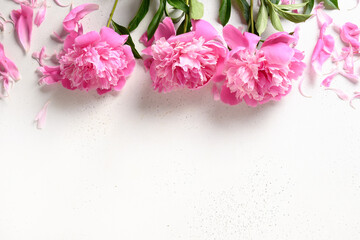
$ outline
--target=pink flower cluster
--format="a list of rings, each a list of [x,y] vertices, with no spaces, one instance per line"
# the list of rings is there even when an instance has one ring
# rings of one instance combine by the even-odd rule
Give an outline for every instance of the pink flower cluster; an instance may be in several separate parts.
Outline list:
[[[93,31],[83,34],[82,26],[79,22],[82,18],[90,12],[98,9],[98,5],[94,4],[84,4],[73,9],[65,18],[63,22],[63,28],[68,33],[65,39],[63,49],[57,56],[58,65],[54,66],[42,66],[39,69],[43,76],[40,80],[40,84],[53,84],[59,82],[66,88],[72,90],[78,89],[87,91],[96,89],[99,94],[103,94],[112,90],[119,91],[123,88],[127,78],[133,71],[135,64],[135,60],[130,47],[128,45],[124,45],[128,37],[127,35],[119,35],[113,30],[107,27],[101,29],[100,33]]]
[[[143,52],[147,57],[144,65],[149,69],[154,88],[160,92],[168,92],[180,88],[198,89],[212,81],[221,87],[220,99],[225,103],[232,105],[238,104],[243,100],[250,106],[256,106],[272,100],[279,100],[290,92],[293,80],[297,80],[302,74],[306,66],[302,61],[305,55],[295,48],[298,40],[297,30],[293,35],[282,32],[271,35],[263,44],[261,48],[257,49],[260,39],[257,35],[246,32],[244,34],[238,29],[230,25],[226,26],[223,31],[224,40],[208,22],[201,20],[191,22],[194,28],[191,32],[175,36],[175,27],[170,18],[166,18],[155,33],[154,38],[147,41],[146,34],[141,38],[147,47]],[[227,46],[231,49],[229,53]]]

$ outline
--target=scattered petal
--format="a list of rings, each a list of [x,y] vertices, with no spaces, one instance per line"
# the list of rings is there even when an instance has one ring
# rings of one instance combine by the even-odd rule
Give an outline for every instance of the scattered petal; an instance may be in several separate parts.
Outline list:
[[[342,91],[342,90],[335,88],[325,88],[325,90],[329,90],[335,92],[340,99],[344,101],[345,101],[349,100],[349,96]]]
[[[47,101],[46,103],[40,111],[35,118],[35,120],[37,123],[37,128],[39,129],[43,129],[45,125],[46,121],[47,111],[48,106],[50,103],[50,101]]]
[[[302,87],[304,79],[305,78],[301,78],[299,82],[298,89],[301,95],[304,97],[308,98],[312,98],[312,96],[306,95],[303,91]]]
[[[44,0],[40,9],[39,9],[34,21],[35,25],[39,27],[44,20],[45,18],[47,8],[46,4],[46,0]]]
[[[65,18],[63,22],[63,26],[64,28],[67,32],[71,32],[75,30],[76,26],[80,26],[78,22],[84,17],[91,12],[99,9],[99,5],[95,4],[83,4],[71,10],[70,12]]]
[[[220,99],[220,92],[217,86],[214,84],[212,89],[213,97],[215,101],[219,101]]]
[[[360,93],[356,92],[355,93],[350,99],[349,103],[351,107],[355,109],[355,106],[353,104],[353,100],[358,99],[360,99]]]
[[[60,0],[54,0],[54,1],[58,6],[63,7],[67,7],[71,4],[64,5],[66,4],[62,4],[58,1]]]
[[[45,52],[45,47],[41,47],[43,48],[39,51],[41,52],[34,52],[32,55],[33,58],[38,61],[39,65],[41,66],[45,65],[43,63],[43,59],[47,58],[47,56]]]
[[[335,71],[328,76],[322,81],[321,85],[325,87],[330,87],[330,85],[335,76],[337,76],[339,73],[339,71],[337,70]]]
[[[19,41],[21,45],[26,52],[30,49],[31,37],[32,32],[33,10],[32,8],[23,4],[21,4],[21,9],[17,10],[13,10],[11,13],[11,17],[15,24],[15,28],[17,35]]]

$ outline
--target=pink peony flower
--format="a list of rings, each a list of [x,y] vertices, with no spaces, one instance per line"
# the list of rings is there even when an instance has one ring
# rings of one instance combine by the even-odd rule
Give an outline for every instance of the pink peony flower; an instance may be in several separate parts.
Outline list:
[[[347,43],[355,50],[359,50],[360,46],[359,38],[360,34],[360,30],[357,25],[353,24],[354,23],[347,22],[341,27],[340,32],[340,36],[343,42]]]
[[[71,33],[65,38],[63,50],[57,56],[58,66],[43,66],[38,69],[43,75],[39,83],[50,84],[61,82],[64,87],[71,90],[79,89],[88,91],[93,89],[97,90],[98,94],[103,94],[112,90],[120,91],[123,87],[127,78],[133,71],[135,64],[135,60],[130,47],[123,44],[127,41],[128,35],[119,35],[113,30],[107,27],[103,27],[99,33],[94,31],[82,34],[82,29],[77,21],[85,16],[84,9],[93,10],[93,5],[89,8],[83,5],[73,9],[65,19],[64,26],[67,26],[66,30]],[[76,25],[78,25],[79,33],[74,30]]]
[[[175,29],[173,24],[171,18],[165,18],[155,33],[154,38],[147,42],[147,38],[143,36],[142,39],[148,47],[143,52],[147,57],[144,62],[147,69],[149,69],[154,89],[160,92],[168,92],[180,88],[198,89],[206,85],[210,81],[220,75],[219,68],[223,63],[228,51],[224,45],[222,39],[211,25],[207,21],[200,20],[192,22],[193,30],[190,32],[176,36]]]
[[[14,63],[8,58],[7,58],[5,54],[3,45],[0,42],[0,82],[2,82],[2,87],[6,94],[8,92],[10,84],[20,79],[20,75],[18,69]],[[2,94],[0,91],[0,96],[1,98]]]
[[[298,40],[298,34],[290,35],[284,32],[275,33],[268,38],[263,44],[260,49],[255,48],[260,41],[260,37],[248,32],[243,33],[238,29],[231,25],[224,26],[223,32],[225,40],[228,44],[231,50],[225,62],[223,70],[224,75],[223,79],[219,78],[216,80],[220,81],[223,80],[220,99],[225,103],[232,105],[236,105],[243,100],[250,106],[254,107],[258,104],[263,104],[271,100],[279,100],[290,92],[293,80],[297,80],[302,74],[306,65],[302,61],[305,54],[294,48]]]

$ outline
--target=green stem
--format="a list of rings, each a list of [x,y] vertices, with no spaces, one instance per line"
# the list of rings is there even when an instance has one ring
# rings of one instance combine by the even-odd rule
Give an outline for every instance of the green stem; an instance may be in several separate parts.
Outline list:
[[[188,28],[189,15],[190,13],[189,14],[185,14],[185,18],[184,29],[184,33],[186,33]],[[189,4],[189,0],[186,0],[186,6],[187,4],[190,8]]]
[[[251,32],[254,33],[255,33],[253,15],[253,0],[250,0],[250,16]]]
[[[112,19],[113,16],[118,2],[118,0],[115,0],[115,2],[113,6],[112,11],[111,11],[109,19],[107,23],[107,27],[109,27],[111,23]]]

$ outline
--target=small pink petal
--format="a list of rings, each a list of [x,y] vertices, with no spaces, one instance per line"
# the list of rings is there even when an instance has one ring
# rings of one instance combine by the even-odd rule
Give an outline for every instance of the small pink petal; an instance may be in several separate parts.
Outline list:
[[[337,76],[339,73],[339,71],[337,70],[331,74],[324,79],[321,84],[322,86],[326,87],[330,87],[330,85],[335,76]]]
[[[54,32],[53,33],[51,36],[52,39],[60,43],[64,43],[65,39],[61,37],[58,33]]]
[[[322,69],[322,66],[326,60],[330,57],[333,51],[335,46],[335,42],[334,38],[330,35],[325,35],[325,32],[327,28],[327,24],[324,24],[321,28],[320,35],[316,45],[313,52],[311,60],[312,66],[316,73],[321,73]]]
[[[356,74],[351,74],[341,71],[340,74],[344,77],[351,81],[351,82],[355,84],[359,82],[360,79],[359,76],[355,75]]]
[[[220,92],[217,86],[214,84],[212,89],[213,97],[215,101],[219,101],[220,99]]]
[[[19,10],[13,10],[11,13],[12,20],[13,20],[15,24],[15,28],[19,42],[20,42],[23,48],[26,52],[29,50],[31,41],[33,14],[33,9],[30,7],[23,4],[21,4],[21,9]]]
[[[43,107],[40,111],[35,118],[35,120],[37,123],[37,128],[39,129],[43,129],[45,125],[46,121],[47,111],[48,106],[50,103],[50,101],[48,101]]]
[[[334,88],[325,88],[325,90],[329,90],[335,92],[340,99],[344,101],[345,101],[349,100],[349,96],[342,91],[342,90]]]
[[[40,9],[39,9],[34,21],[35,25],[39,27],[44,20],[45,18],[47,8],[46,4],[46,0],[44,0]]]
[[[154,35],[154,39],[157,40],[158,40],[163,37],[168,40],[171,36],[175,36],[176,35],[176,31],[173,23],[170,17],[166,17],[159,25]]]
[[[45,52],[46,48],[45,50],[45,47],[41,47],[43,48],[39,51],[41,52],[34,52],[32,55],[33,58],[37,60],[40,66],[41,66],[45,65],[43,63],[43,59],[46,58],[47,58],[47,56]]]
[[[355,91],[355,95],[354,95],[350,98],[350,102],[349,103],[351,107],[355,109],[355,106],[353,104],[353,100],[358,99],[360,99],[360,93],[356,92]]]
[[[83,4],[71,10],[70,12],[65,18],[63,22],[63,26],[66,31],[68,32],[72,32],[79,23],[78,22],[88,14],[91,13],[91,12],[99,9],[99,5],[95,4]]]
[[[60,0],[54,0],[54,1],[58,6],[63,7],[67,7],[71,4],[64,5],[66,4],[62,4],[58,1]]]
[[[317,18],[318,24],[320,28],[325,24],[330,25],[333,21],[333,19],[328,15],[324,12],[325,6],[324,7],[324,2],[320,2],[314,9],[315,10],[315,14]]]
[[[306,95],[303,91],[302,87],[304,79],[304,78],[301,78],[299,82],[298,89],[300,93],[303,97],[310,98],[312,97],[308,95]]]

